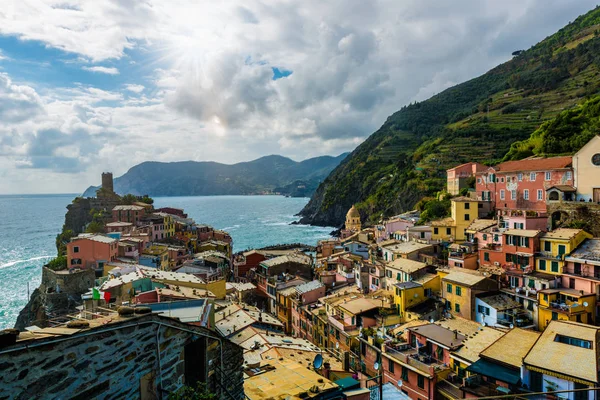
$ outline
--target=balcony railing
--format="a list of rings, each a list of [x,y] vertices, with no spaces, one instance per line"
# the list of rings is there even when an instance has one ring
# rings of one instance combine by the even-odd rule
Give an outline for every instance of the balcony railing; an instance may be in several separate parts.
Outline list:
[[[563,274],[572,275],[572,276],[581,277],[585,278],[590,279],[600,280],[600,272],[594,272],[590,273],[583,270],[577,271],[573,269],[565,269],[564,271],[563,269]]]
[[[548,308],[563,313],[572,314],[576,314],[581,312],[585,312],[585,309],[581,304],[577,303],[570,303],[572,304],[565,303],[558,301],[560,302],[550,302]]]
[[[340,330],[345,331],[349,331],[354,330],[356,329],[356,325],[349,324],[342,319],[342,318],[338,316],[334,316],[330,315],[328,319],[331,324]]]
[[[536,253],[536,257],[546,258],[547,259],[560,260],[564,260],[565,254],[554,255],[550,252],[544,251],[540,251]]]
[[[384,348],[386,353],[401,363],[411,366],[420,370],[433,376],[438,372],[450,368],[445,364],[440,362],[434,358],[426,354],[420,353],[417,349],[409,347],[401,348],[399,349],[385,345]]]

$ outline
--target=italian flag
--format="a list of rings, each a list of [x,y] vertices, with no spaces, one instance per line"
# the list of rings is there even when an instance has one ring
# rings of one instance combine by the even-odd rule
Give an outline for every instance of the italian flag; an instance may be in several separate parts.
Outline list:
[[[106,302],[109,302],[111,296],[110,292],[100,292],[99,289],[95,288],[93,288],[92,291],[92,299],[95,300],[100,300],[101,297],[103,297]]]

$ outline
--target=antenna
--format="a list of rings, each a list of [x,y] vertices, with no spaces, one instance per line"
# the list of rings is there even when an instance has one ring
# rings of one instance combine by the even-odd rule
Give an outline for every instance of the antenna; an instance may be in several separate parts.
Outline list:
[[[319,369],[322,367],[323,363],[323,358],[321,354],[317,354],[314,359],[313,362],[313,366],[315,369]]]
[[[514,326],[512,323],[509,325],[510,329],[513,329],[514,327]]]

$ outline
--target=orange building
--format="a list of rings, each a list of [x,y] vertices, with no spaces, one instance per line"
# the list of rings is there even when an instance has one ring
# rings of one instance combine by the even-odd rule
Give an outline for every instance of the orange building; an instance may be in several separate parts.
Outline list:
[[[67,244],[67,264],[69,268],[73,268],[77,267],[86,269],[90,268],[95,269],[103,269],[105,264],[109,262],[115,261],[118,255],[118,240],[112,238],[104,235],[90,234],[82,234],[77,237],[73,238],[71,242]]]

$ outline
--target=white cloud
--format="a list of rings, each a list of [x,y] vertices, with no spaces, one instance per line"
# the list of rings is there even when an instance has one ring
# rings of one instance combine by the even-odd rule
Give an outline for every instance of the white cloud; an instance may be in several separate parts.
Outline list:
[[[132,83],[101,89],[86,82],[49,88],[47,82],[19,83],[28,77],[0,74],[0,192],[81,190],[97,181],[100,171],[110,169],[118,176],[134,164],[148,160],[210,160],[233,162],[255,158],[265,154],[279,153],[298,159],[351,150],[385,121],[386,117],[409,102],[424,99],[457,82],[465,81],[510,58],[512,50],[527,48],[595,5],[593,0],[570,2],[559,0],[462,0],[454,3],[429,0],[376,0],[368,2],[354,0],[265,2],[258,0],[223,2],[197,2],[180,0],[176,5],[156,0],[141,2],[71,0],[63,7],[50,0],[17,0],[0,12],[0,33],[72,53],[83,70],[112,75]],[[273,81],[273,67],[293,72],[287,77]],[[121,68],[95,65],[103,63]]]
[[[117,75],[119,74],[119,70],[117,68],[113,67],[93,66],[91,67],[83,66],[82,69],[87,71],[106,74],[113,75]]]
[[[140,93],[146,88],[142,85],[136,84],[127,84],[126,86],[125,84],[125,89],[132,92],[136,93]]]

